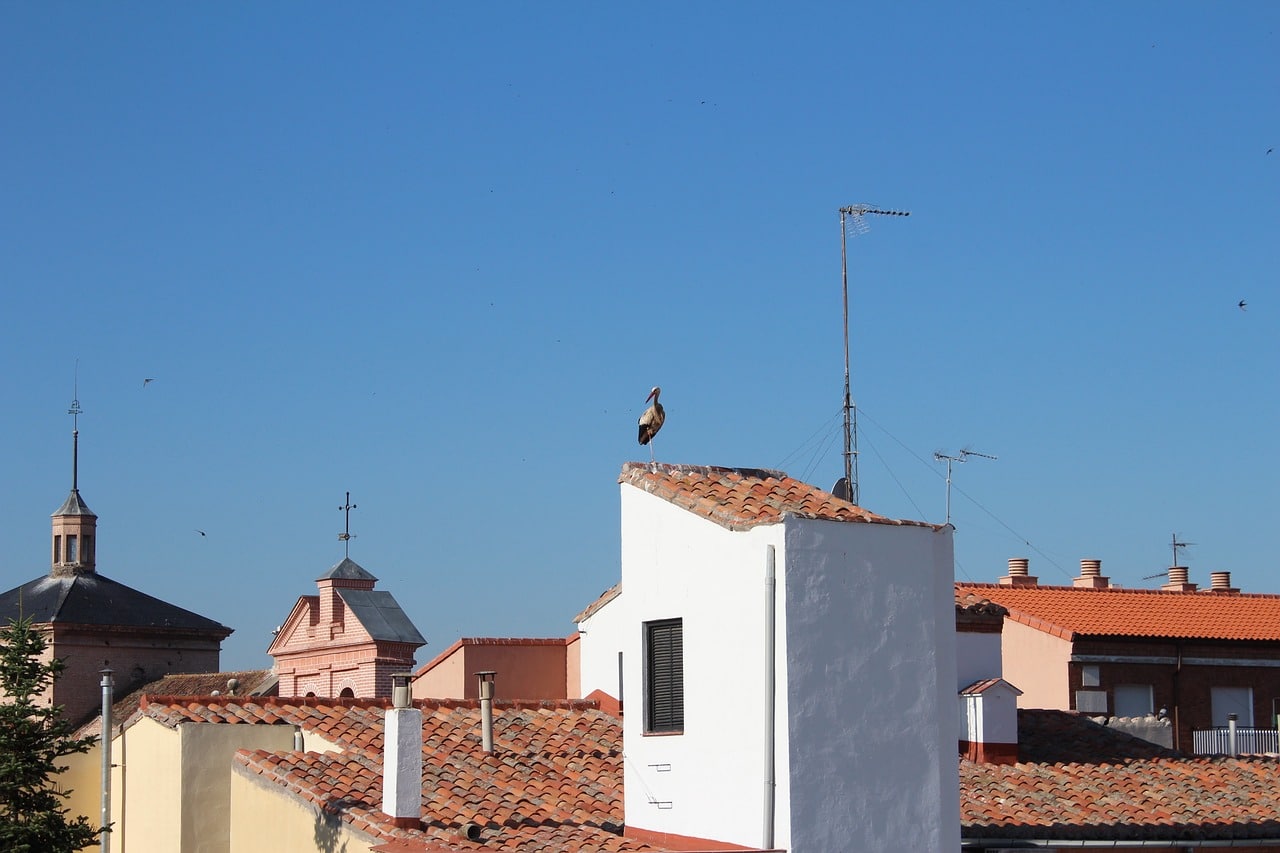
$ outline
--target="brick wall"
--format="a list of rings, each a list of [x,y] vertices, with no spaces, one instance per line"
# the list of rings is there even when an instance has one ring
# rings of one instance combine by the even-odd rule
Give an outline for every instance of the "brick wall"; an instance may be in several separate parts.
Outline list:
[[[1109,714],[1115,710],[1115,686],[1123,684],[1150,684],[1153,689],[1154,709],[1166,708],[1175,726],[1174,747],[1190,752],[1193,730],[1212,728],[1212,687],[1249,687],[1252,691],[1254,724],[1259,727],[1273,727],[1273,701],[1280,704],[1280,667],[1263,665],[1268,662],[1280,662],[1280,644],[1262,643],[1151,640],[1130,641],[1112,639],[1108,640],[1076,640],[1072,656],[1165,658],[1184,661],[1179,669],[1176,663],[1090,662],[1071,662],[1067,669],[1073,710],[1077,690],[1100,690],[1106,693]],[[1100,677],[1097,687],[1082,684],[1086,666],[1096,666]],[[1205,659],[1240,662],[1257,660],[1260,665],[1195,664],[1187,659]]]
[[[111,668],[116,697],[153,680],[172,673],[218,672],[220,659],[220,640],[216,638],[119,628],[66,627],[58,626],[52,631],[51,654],[65,661],[66,668],[54,686],[53,702],[64,706],[64,717],[78,723],[92,717],[101,710],[101,669]]]

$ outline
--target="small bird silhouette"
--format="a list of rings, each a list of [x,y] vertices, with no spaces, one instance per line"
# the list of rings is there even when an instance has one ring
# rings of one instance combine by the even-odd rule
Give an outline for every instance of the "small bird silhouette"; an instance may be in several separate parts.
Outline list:
[[[1246,305],[1247,307],[1247,302],[1243,299],[1238,302],[1238,307],[1243,311],[1247,310]]]
[[[144,388],[150,383],[156,380],[153,379],[155,378],[145,378],[142,387]]]
[[[203,537],[207,535],[205,531],[198,529],[194,531],[198,533]]]

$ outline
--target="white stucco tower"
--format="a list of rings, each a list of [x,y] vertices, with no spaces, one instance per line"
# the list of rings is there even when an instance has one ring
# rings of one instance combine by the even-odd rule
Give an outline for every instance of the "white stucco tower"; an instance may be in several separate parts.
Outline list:
[[[890,520],[773,471],[631,463],[621,472],[622,591],[582,622],[582,696],[597,688],[624,699],[626,822],[628,832],[673,835],[802,853],[921,850],[960,850],[954,594],[951,527]]]

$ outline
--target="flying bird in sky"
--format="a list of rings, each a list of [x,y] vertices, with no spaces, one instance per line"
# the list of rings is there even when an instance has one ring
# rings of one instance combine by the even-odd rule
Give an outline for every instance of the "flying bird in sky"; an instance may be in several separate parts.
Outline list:
[[[145,378],[142,387],[144,388],[150,383],[156,380],[153,379],[155,378]]]
[[[1247,302],[1242,298],[1238,303],[1238,307],[1243,311],[1247,310],[1246,305],[1247,307]]]
[[[652,400],[652,404],[641,415],[638,422],[638,440],[640,445],[651,445],[651,461],[655,461],[651,442],[665,422],[665,410],[659,401],[660,387],[654,386],[645,401]]]

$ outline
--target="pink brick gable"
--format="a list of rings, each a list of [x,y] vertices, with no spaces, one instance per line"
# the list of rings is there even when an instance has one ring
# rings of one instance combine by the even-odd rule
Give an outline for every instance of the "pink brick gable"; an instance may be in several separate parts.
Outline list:
[[[426,642],[389,592],[374,590],[377,579],[348,557],[317,579],[318,594],[300,597],[267,651],[275,660],[281,696],[301,696],[375,698],[390,696],[392,674],[412,671],[415,651]]]

